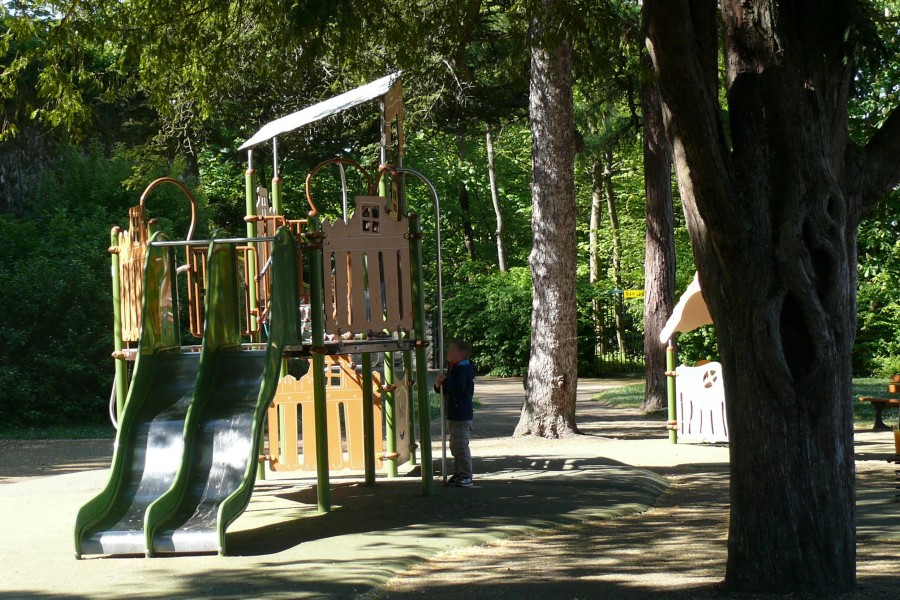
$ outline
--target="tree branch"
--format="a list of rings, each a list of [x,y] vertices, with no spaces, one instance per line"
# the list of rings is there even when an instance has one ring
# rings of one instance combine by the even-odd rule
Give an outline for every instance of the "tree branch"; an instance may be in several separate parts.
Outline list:
[[[865,182],[863,188],[862,209],[864,215],[884,196],[900,183],[900,130],[900,106],[894,108],[888,118],[863,149],[860,163],[861,175]]]

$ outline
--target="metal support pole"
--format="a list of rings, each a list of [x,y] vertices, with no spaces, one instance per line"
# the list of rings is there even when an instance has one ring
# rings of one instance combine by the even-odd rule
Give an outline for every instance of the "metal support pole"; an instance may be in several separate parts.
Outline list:
[[[414,321],[415,337],[417,341],[415,350],[416,360],[416,378],[419,414],[422,482],[424,495],[429,496],[434,495],[434,488],[431,437],[431,429],[428,395],[427,364],[424,341],[426,337],[425,330],[425,301],[424,274],[422,266],[421,229],[418,216],[413,214],[409,216],[411,269],[412,281],[411,289],[415,316]]]
[[[675,379],[676,357],[675,346],[670,338],[666,351],[667,383],[668,411],[668,421],[670,425],[674,423],[676,428],[669,429],[669,439],[672,444],[677,444],[677,422],[676,399],[676,383]]]
[[[397,453],[396,392],[387,388],[382,394],[382,398],[386,425],[386,444],[385,448],[388,455],[393,455]],[[396,381],[394,369],[394,356],[392,352],[384,352],[384,377],[383,384],[385,388],[395,385]],[[398,472],[396,459],[387,459],[386,464],[386,471],[389,478],[395,478]]]
[[[278,142],[277,137],[273,139],[273,177],[271,185],[271,189],[272,208],[275,215],[283,215],[282,194],[282,181],[279,174],[278,159]]]
[[[372,365],[370,352],[362,353],[361,363],[362,371],[362,383],[364,455],[365,481],[367,485],[374,485],[376,480],[375,455],[375,434],[374,411]],[[381,428],[379,423],[378,432]]]
[[[328,446],[327,413],[324,365],[324,301],[321,240],[308,238],[312,245],[308,252],[310,259],[310,297],[313,353],[311,363],[313,371],[314,399],[317,469],[317,492],[318,508],[321,513],[330,511],[329,467]],[[316,216],[309,219],[308,234],[319,233],[319,224]]]
[[[417,465],[415,425],[416,421],[415,416],[416,412],[412,384],[415,379],[413,372],[412,352],[408,350],[402,352],[403,371],[408,390],[407,396],[408,400],[408,406],[407,410],[408,416],[408,435],[410,447],[410,464],[413,466]]]
[[[245,212],[248,219],[256,216],[256,175],[252,165],[252,150],[248,150],[248,167],[245,174]],[[250,321],[247,328],[251,331],[255,331],[257,327],[258,304],[257,289],[257,283],[255,277],[252,277],[247,281],[250,311]],[[256,235],[255,223],[251,220],[246,221],[246,234],[248,238],[254,238]],[[258,245],[255,242],[248,243],[254,250],[254,255]]]
[[[114,350],[119,354],[123,349],[124,345],[122,337],[121,314],[120,277],[120,257],[118,252],[112,252],[111,259],[112,295],[114,322],[113,326],[114,342]],[[124,409],[127,391],[127,362],[121,359],[115,359],[116,420],[120,423]],[[111,249],[118,249],[119,239],[120,227],[113,227],[111,231]]]

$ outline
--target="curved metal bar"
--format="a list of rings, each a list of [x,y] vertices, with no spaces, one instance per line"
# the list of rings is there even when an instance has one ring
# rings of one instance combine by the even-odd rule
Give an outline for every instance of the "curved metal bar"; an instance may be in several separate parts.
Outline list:
[[[188,199],[191,207],[191,223],[186,238],[187,242],[191,240],[194,232],[197,218],[197,214],[196,201],[187,187],[180,181],[171,177],[162,177],[151,182],[145,189],[140,198],[140,206],[144,208],[146,198],[153,189],[162,184],[168,183],[176,186],[181,189]]]
[[[383,171],[390,169],[392,173],[409,174],[424,182],[432,194],[435,223],[436,265],[437,283],[438,335],[437,352],[439,369],[444,372],[444,342],[443,319],[443,291],[440,225],[440,203],[438,194],[432,182],[422,173],[414,169],[406,167],[390,167],[386,165],[379,172],[379,181]],[[447,483],[445,415],[445,401],[443,387],[440,387],[440,409],[442,448],[441,467],[443,482]]]
[[[342,192],[342,212],[343,220],[346,224],[349,218],[348,195],[348,191],[346,174],[344,166],[342,163],[338,163],[341,178]]]
[[[371,176],[366,169],[354,161],[350,159],[340,157],[336,157],[322,162],[313,169],[306,178],[306,196],[310,207],[309,218],[315,217],[319,214],[317,208],[313,202],[311,192],[311,179],[324,167],[331,164],[346,164],[354,167],[364,175],[367,181],[368,188],[367,193],[371,195],[374,189]]]
[[[408,174],[413,176],[424,182],[432,194],[435,223],[436,264],[437,284],[438,331],[440,344],[437,345],[438,357],[438,362],[441,369],[444,369],[444,355],[443,344],[444,340],[443,331],[443,291],[441,253],[440,203],[438,194],[435,187],[429,179],[421,172],[411,168],[405,167],[390,167],[395,173]]]

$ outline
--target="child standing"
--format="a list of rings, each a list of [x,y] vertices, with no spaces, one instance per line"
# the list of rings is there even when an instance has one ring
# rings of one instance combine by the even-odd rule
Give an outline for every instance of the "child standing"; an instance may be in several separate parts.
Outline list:
[[[449,365],[447,373],[438,375],[435,384],[435,392],[443,388],[446,414],[450,432],[450,447],[455,465],[455,474],[447,480],[447,484],[454,484],[459,487],[472,487],[472,460],[469,444],[473,419],[473,403],[475,370],[470,361],[471,345],[462,340],[454,340],[449,343],[447,356]]]

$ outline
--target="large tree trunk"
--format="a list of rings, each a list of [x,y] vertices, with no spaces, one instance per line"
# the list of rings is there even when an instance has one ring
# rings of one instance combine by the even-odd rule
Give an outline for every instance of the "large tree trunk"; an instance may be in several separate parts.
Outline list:
[[[644,328],[645,386],[645,397],[640,409],[644,411],[660,410],[667,406],[666,358],[665,348],[658,338],[674,308],[675,272],[674,214],[671,187],[671,159],[665,133],[659,93],[649,57],[645,54],[641,59],[645,75],[642,88],[643,148],[646,203]]]
[[[495,232],[497,247],[499,270],[503,272],[507,271],[506,256],[504,240],[505,226],[499,200],[498,188],[496,180],[495,159],[492,131],[489,128],[486,133],[486,143],[488,170],[491,196],[496,218],[497,227]]]
[[[610,231],[612,242],[612,261],[614,285],[619,292],[614,296],[614,308],[616,340],[619,353],[624,358],[625,353],[624,334],[624,320],[621,291],[623,286],[621,270],[621,261],[622,251],[620,230],[615,193],[612,180],[613,174],[613,152],[611,147],[606,147],[603,154],[603,169],[601,174],[610,224]]]
[[[470,204],[469,193],[465,179],[460,179],[459,184],[459,201],[465,248],[470,260],[476,260],[474,240],[474,234],[470,216]],[[458,147],[458,155],[461,166],[464,162],[466,157],[466,142],[464,134],[459,134],[457,139]]]
[[[562,0],[543,0],[531,18],[531,61],[530,112],[532,128],[533,194],[532,230],[533,244],[530,259],[534,295],[532,318],[531,351],[528,373],[527,396],[514,434],[557,437],[576,433],[575,406],[577,379],[577,312],[575,287],[576,265],[576,211],[574,191],[574,134],[571,48],[567,39],[563,39],[557,15],[564,8]]]
[[[860,218],[900,179],[900,116],[896,110],[863,150],[848,141],[847,99],[854,70],[844,33],[851,29],[851,4],[837,0],[763,1],[721,0],[724,29],[717,23],[715,3],[698,0],[646,0],[649,17],[647,44],[656,69],[687,220],[704,294],[717,329],[727,403],[731,464],[731,507],[726,584],[731,589],[749,592],[846,591],[855,586],[854,450],[850,360],[856,325],[856,229]],[[724,31],[730,138],[726,133],[718,103],[718,40]]]

